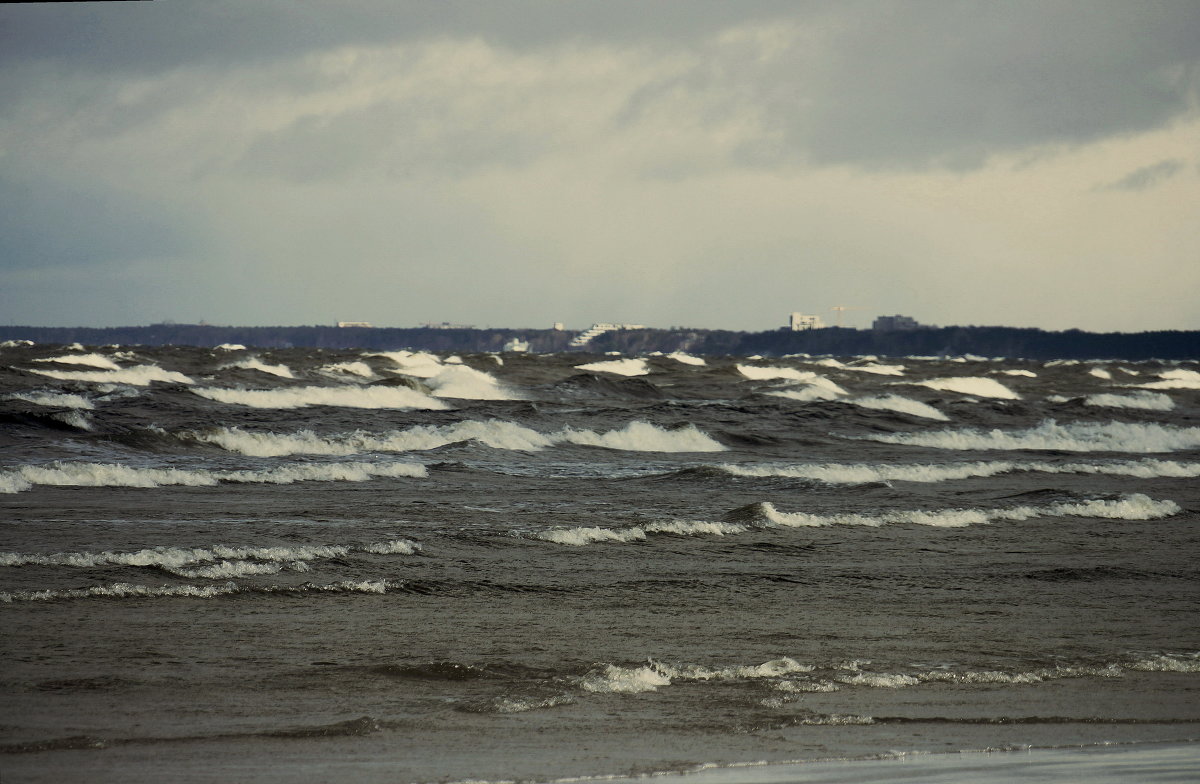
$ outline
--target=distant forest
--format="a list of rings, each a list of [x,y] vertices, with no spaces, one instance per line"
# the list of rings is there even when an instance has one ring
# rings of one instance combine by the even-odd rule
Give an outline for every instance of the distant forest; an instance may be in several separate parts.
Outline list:
[[[682,351],[700,355],[775,356],[801,353],[842,356],[871,354],[888,357],[949,355],[1041,359],[1200,359],[1200,331],[1162,331],[1135,333],[1093,333],[1076,330],[1054,332],[1030,328],[964,326],[960,327],[924,327],[910,330],[878,331],[834,327],[805,331],[746,332],[692,329],[643,329],[604,333],[585,346],[585,353],[620,352],[630,354]],[[498,352],[513,338],[528,342],[531,351],[541,353],[567,351],[577,331],[455,328],[377,328],[318,326],[243,327],[186,324],[160,324],[111,328],[0,326],[0,341],[24,339],[39,343],[99,345],[160,345],[215,346],[234,343],[257,348],[309,348],[390,350],[405,349],[456,352]]]

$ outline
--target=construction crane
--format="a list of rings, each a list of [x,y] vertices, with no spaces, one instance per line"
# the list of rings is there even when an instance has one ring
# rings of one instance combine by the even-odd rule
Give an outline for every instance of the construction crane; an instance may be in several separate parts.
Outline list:
[[[858,307],[854,307],[842,305],[835,305],[829,309],[837,313],[836,322],[837,327],[842,327],[843,313],[848,310],[858,310],[862,308]]]

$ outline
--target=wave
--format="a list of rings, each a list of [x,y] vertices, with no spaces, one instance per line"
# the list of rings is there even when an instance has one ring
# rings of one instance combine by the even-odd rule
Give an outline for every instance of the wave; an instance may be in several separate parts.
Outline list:
[[[574,366],[578,370],[610,373],[625,376],[636,376],[647,375],[650,371],[646,361],[642,359],[627,358],[623,359],[590,363]]]
[[[1150,392],[1144,392],[1132,395],[1098,394],[1088,396],[1084,399],[1084,403],[1090,406],[1161,411],[1170,411],[1174,409],[1174,401],[1167,395]]]
[[[291,369],[285,365],[281,364],[277,365],[271,365],[263,363],[260,359],[251,357],[225,366],[227,368],[232,368],[254,370],[287,379],[294,379],[295,375]]]
[[[633,421],[622,429],[605,432],[567,428],[547,435],[511,422],[467,420],[447,426],[416,426],[407,430],[374,435],[362,432],[324,437],[307,430],[292,434],[252,433],[234,427],[179,434],[184,438],[214,445],[250,456],[265,457],[302,454],[346,455],[367,452],[400,452],[427,450],[472,439],[495,449],[534,451],[564,443],[592,446],[628,451],[683,452],[708,452],[723,451],[725,447],[692,426],[674,430],[667,430],[645,422]]]
[[[246,346],[241,344],[224,343],[214,347],[215,350],[228,351],[235,351],[246,350]]]
[[[1179,427],[1149,423],[1071,423],[1060,426],[1055,420],[1046,420],[1033,428],[1012,431],[964,429],[917,433],[881,434],[857,437],[882,443],[959,450],[1050,450],[1088,452],[1098,451],[1148,453],[1193,449],[1200,447],[1200,427]]]
[[[790,658],[784,657],[753,666],[733,666],[714,668],[691,664],[671,664],[650,660],[647,664],[635,667],[623,667],[610,664],[590,672],[581,679],[580,686],[586,691],[596,693],[639,693],[653,691],[677,681],[721,681],[778,678],[795,673],[812,671],[814,667],[801,664]]]
[[[434,375],[426,378],[426,383],[436,397],[479,400],[510,400],[519,399],[515,394],[504,388],[498,380],[490,374],[470,368],[464,365],[452,364]]]
[[[62,393],[36,392],[16,393],[7,396],[11,399],[19,400],[41,406],[90,410],[95,408],[93,402],[81,395]]]
[[[220,545],[193,548],[181,547],[158,547],[129,552],[78,552],[43,554],[33,554],[9,552],[0,553],[0,567],[49,566],[84,568],[123,566],[158,568],[181,576],[215,578],[277,572],[286,566],[298,571],[307,571],[307,566],[298,569],[295,564],[305,564],[309,561],[342,557],[354,551],[374,554],[393,555],[414,555],[422,549],[419,543],[404,538],[361,545],[304,545],[261,547],[232,547]],[[190,568],[197,564],[210,564],[202,568],[211,572]]]
[[[1037,374],[1026,369],[1004,369],[991,372],[1003,375],[1036,378]]]
[[[119,370],[120,366],[110,358],[94,353],[79,355],[69,355],[34,359],[33,362],[52,362],[58,364],[70,364],[81,365],[99,368],[105,370]]]
[[[323,406],[369,409],[399,409],[444,410],[449,407],[443,402],[418,391],[403,387],[339,387],[306,386],[269,390],[251,390],[204,387],[191,390],[196,394],[218,402],[245,406],[253,408],[288,409]]]
[[[1200,372],[1184,369],[1172,369],[1158,374],[1160,381],[1135,385],[1143,389],[1159,390],[1182,389],[1200,389]]]
[[[1182,511],[1179,505],[1169,500],[1155,500],[1143,494],[1136,493],[1123,496],[1116,500],[1092,500],[1081,502],[1066,502],[1037,507],[1025,506],[1003,509],[948,509],[935,511],[915,510],[894,511],[878,515],[845,514],[833,515],[820,515],[801,512],[788,513],[779,511],[768,501],[757,505],[760,518],[770,524],[788,527],[821,527],[835,525],[849,525],[875,527],[896,524],[909,524],[939,527],[960,527],[1004,521],[1022,521],[1044,517],[1078,517],[1131,520],[1150,520],[1172,516]]]
[[[139,468],[111,463],[69,463],[57,462],[45,465],[28,465],[0,473],[0,493],[15,493],[32,489],[35,485],[105,487],[215,486],[221,483],[283,484],[307,481],[366,481],[374,478],[425,477],[428,472],[424,465],[405,463],[310,463],[294,464],[274,469],[227,471]]]
[[[723,464],[714,467],[733,476],[802,478],[832,484],[860,484],[896,481],[930,483],[969,478],[994,476],[1007,473],[1024,472],[1055,474],[1087,474],[1152,478],[1194,478],[1200,476],[1200,463],[1186,463],[1149,459],[1140,461],[1092,464],[1082,463],[1058,464],[1038,462],[995,461],[941,464],[848,464],[748,465]]]
[[[768,367],[737,364],[735,369],[745,378],[758,381],[783,380],[817,383],[826,379],[814,372],[785,367]]]
[[[854,405],[870,409],[881,410],[887,410],[940,421],[949,421],[948,417],[940,411],[933,407],[915,400],[896,395],[881,396],[852,399],[845,401]]]
[[[372,379],[376,377],[374,372],[370,366],[364,362],[360,361],[345,362],[328,365],[319,368],[319,372],[335,375],[352,375],[368,379]]]
[[[371,581],[345,581],[328,584],[306,583],[294,586],[241,586],[232,582],[219,585],[168,585],[152,586],[123,583],[77,589],[51,589],[36,591],[18,591],[10,593],[0,593],[0,603],[8,603],[28,601],[55,601],[100,598],[124,599],[129,598],[197,598],[206,599],[245,593],[254,594],[356,593],[383,594],[392,589],[403,587],[403,582],[384,580]]]
[[[1113,377],[1111,372],[1102,368],[1091,368],[1088,372],[1091,376],[1105,380],[1111,380]]]
[[[702,358],[693,356],[682,352],[674,352],[666,355],[666,358],[675,360],[680,363],[693,366],[702,366],[707,365],[706,360]]]
[[[599,542],[622,542],[645,541],[650,534],[666,534],[680,536],[718,536],[739,534],[749,530],[748,526],[727,522],[691,521],[673,520],[619,529],[596,527],[557,528],[533,534],[533,538],[553,543],[574,546],[581,546]]]
[[[835,400],[849,394],[846,390],[830,380],[816,374],[810,374],[811,378],[801,382],[802,385],[765,393],[768,395],[806,402]]]
[[[842,369],[850,371],[864,372],[877,375],[902,376],[906,373],[904,365],[884,365],[871,362],[861,365],[845,365]]]
[[[897,382],[901,383],[909,383],[940,391],[952,392],[980,397],[1014,400],[1021,399],[1019,395],[994,379],[983,377],[950,377],[932,379],[916,382]]]
[[[90,383],[113,384],[125,384],[137,386],[147,386],[154,382],[189,384],[195,383],[190,377],[174,371],[169,371],[155,365],[142,365],[122,369],[103,371],[66,371],[31,369],[31,372],[61,380],[80,381]]]
[[[366,354],[365,356],[383,357],[392,361],[400,368],[398,372],[404,375],[420,378],[426,378],[438,375],[444,368],[442,360],[435,355],[424,352],[413,352],[405,350],[386,352],[377,352]]]

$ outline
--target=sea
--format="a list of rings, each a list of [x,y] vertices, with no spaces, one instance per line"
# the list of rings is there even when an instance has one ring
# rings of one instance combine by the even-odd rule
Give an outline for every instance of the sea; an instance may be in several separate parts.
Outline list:
[[[975,357],[746,357],[507,353],[54,345],[0,343],[0,779],[4,782],[576,782],[663,778],[670,782],[946,781],[1196,781],[1200,775],[1200,365],[1194,362],[1050,361]]]

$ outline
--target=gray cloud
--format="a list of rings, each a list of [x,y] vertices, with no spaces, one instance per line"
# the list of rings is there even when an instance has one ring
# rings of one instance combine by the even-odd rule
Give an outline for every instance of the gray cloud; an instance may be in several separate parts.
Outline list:
[[[1139,191],[1152,187],[1173,177],[1185,168],[1185,162],[1180,159],[1168,159],[1149,165],[1137,169],[1125,176],[1103,187],[1103,189],[1112,190]]]

